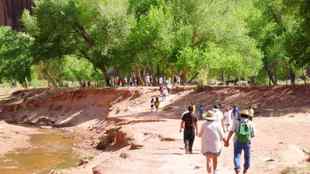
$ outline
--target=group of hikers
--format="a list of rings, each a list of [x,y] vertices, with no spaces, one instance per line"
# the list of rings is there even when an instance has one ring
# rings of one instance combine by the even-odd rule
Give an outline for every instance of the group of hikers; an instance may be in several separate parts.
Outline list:
[[[113,77],[109,80],[110,85],[113,87],[124,87],[133,86],[131,87],[138,86],[154,86],[166,84],[167,85],[173,85],[171,84],[177,85],[181,85],[182,81],[181,82],[181,77],[177,75],[173,76],[173,78],[168,78],[164,76],[162,76],[156,77],[149,74],[147,74],[143,77],[139,77],[139,79],[137,76],[133,75],[126,77],[121,77],[117,76]]]
[[[160,95],[155,97],[153,97],[151,98],[151,102],[149,103],[151,103],[150,107],[151,105],[151,110],[152,112],[156,111],[157,112],[159,110],[160,102],[162,102],[166,101],[166,97],[168,96],[171,89],[171,86],[169,86],[169,83],[164,83],[160,85],[159,89]]]
[[[233,140],[234,154],[233,160],[235,172],[237,174],[241,174],[241,167],[240,160],[242,151],[244,154],[243,174],[247,174],[250,167],[251,151],[251,140],[255,134],[255,130],[253,122],[254,111],[253,107],[249,107],[248,109],[240,111],[239,107],[235,106],[227,106],[222,108],[219,104],[214,105],[213,108],[205,112],[203,110],[202,112],[203,106],[199,106],[197,115],[196,117],[195,106],[191,104],[186,112],[182,114],[182,120],[180,126],[180,132],[183,132],[183,136],[185,147],[185,153],[190,155],[193,151],[193,147],[195,136],[201,137],[201,152],[206,158],[207,174],[214,174],[218,173],[217,166],[219,157],[222,152],[223,146],[229,147],[232,136],[235,135]],[[198,119],[206,120],[205,121],[198,132]]]

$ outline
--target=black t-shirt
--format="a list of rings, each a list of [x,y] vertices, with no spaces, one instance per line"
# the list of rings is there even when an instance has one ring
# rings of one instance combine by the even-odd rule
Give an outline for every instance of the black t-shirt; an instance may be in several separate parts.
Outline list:
[[[185,125],[184,129],[192,129],[190,130],[194,129],[194,124],[196,124],[197,120],[197,118],[195,116],[194,117],[192,113],[188,112],[186,113],[182,116],[182,121],[186,122],[185,123]]]

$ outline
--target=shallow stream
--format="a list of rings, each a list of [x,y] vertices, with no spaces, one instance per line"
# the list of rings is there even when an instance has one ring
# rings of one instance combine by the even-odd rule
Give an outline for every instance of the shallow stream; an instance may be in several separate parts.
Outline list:
[[[31,147],[17,150],[8,153],[1,157],[0,158],[0,174],[47,174],[53,169],[60,169],[72,167],[77,165],[79,159],[76,153],[74,152],[73,147],[75,140],[73,136],[69,134],[62,131],[57,130],[53,130],[45,129],[47,130],[42,130],[40,134],[36,134],[32,135],[30,139]]]

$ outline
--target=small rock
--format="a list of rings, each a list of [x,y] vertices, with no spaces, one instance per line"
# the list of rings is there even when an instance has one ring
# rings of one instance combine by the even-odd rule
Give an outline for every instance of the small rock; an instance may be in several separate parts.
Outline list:
[[[271,158],[267,159],[266,158],[265,162],[274,162],[275,160]]]
[[[120,156],[121,158],[126,159],[130,156],[126,153],[121,153]]]
[[[170,142],[175,141],[175,139],[174,138],[166,137],[159,136],[160,140],[160,141],[165,142],[163,141]]]
[[[140,145],[132,143],[130,146],[129,150],[135,150],[140,149],[144,146],[142,145]]]
[[[102,166],[97,166],[93,168],[92,167],[93,174],[104,174],[104,170]]]
[[[88,162],[86,159],[81,159],[78,165],[78,166],[82,166],[89,163]]]
[[[201,168],[201,166],[196,166],[195,165],[194,170],[197,170]]]

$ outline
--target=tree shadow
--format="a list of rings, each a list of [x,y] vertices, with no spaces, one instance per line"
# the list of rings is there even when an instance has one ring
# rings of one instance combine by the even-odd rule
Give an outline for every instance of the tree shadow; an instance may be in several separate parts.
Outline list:
[[[192,102],[197,106],[201,104],[205,107],[205,110],[210,110],[215,103],[219,103],[223,105],[223,106],[228,105],[238,105],[242,109],[246,109],[250,106],[255,106],[255,116],[262,117],[275,117],[289,114],[298,113],[310,113],[310,88],[306,86],[301,85],[299,86],[286,86],[264,87],[206,87],[198,92],[199,91],[194,91],[174,102],[164,108],[164,112],[167,112],[166,116],[169,116],[166,118],[176,119],[181,117],[181,115]]]

